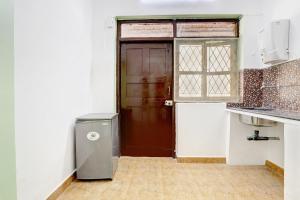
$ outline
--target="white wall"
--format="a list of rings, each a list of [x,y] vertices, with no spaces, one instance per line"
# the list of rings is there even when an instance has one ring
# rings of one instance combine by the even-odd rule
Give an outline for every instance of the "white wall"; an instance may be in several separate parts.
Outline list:
[[[284,182],[284,199],[287,200],[298,200],[300,196],[300,141],[300,126],[285,124],[284,128],[285,146],[284,163],[285,161],[284,167],[285,165]]]
[[[265,15],[265,23],[269,23],[273,20],[284,19],[290,19],[290,38],[289,42],[290,48],[290,59],[296,59],[300,58],[300,50],[299,52],[300,44],[300,25],[299,27],[300,19],[300,4],[298,0],[268,0],[266,10],[263,12],[267,15]]]
[[[226,149],[227,153],[227,163],[233,165],[264,165],[266,160],[270,161],[281,167],[284,167],[284,139],[283,132],[284,132],[282,123],[277,123],[277,125],[272,127],[257,127],[245,124],[239,121],[239,115],[234,113],[228,113],[230,128],[229,126],[227,137],[227,143],[226,147],[229,149]],[[251,136],[254,134],[254,130],[260,130],[260,136],[277,137],[281,140],[257,141],[248,141],[246,137]]]
[[[262,132],[262,137],[265,133],[266,136],[273,137],[278,137],[281,139],[279,140],[272,140],[268,142],[267,151],[267,155],[266,160],[268,160],[274,163],[279,166],[279,167],[284,168],[284,147],[285,142],[284,133],[284,124],[280,123],[276,123],[278,124],[273,128],[265,128],[265,130],[266,131]]]
[[[176,103],[176,118],[178,123],[176,125],[176,151],[178,157],[225,157],[226,133],[227,122],[226,120],[227,114],[225,110],[226,106],[225,103],[186,103]]]
[[[75,117],[91,111],[90,76],[92,50],[91,33],[92,10],[89,0],[15,0],[15,116],[17,163],[17,182],[18,200],[39,200],[44,199],[74,171],[74,145],[73,126]]]
[[[242,18],[240,22],[240,52],[240,68],[242,69],[246,68],[249,69],[258,68],[262,68],[263,66],[261,61],[261,57],[259,52],[258,41],[257,42],[259,32],[263,26],[263,15],[247,15],[243,17]]]

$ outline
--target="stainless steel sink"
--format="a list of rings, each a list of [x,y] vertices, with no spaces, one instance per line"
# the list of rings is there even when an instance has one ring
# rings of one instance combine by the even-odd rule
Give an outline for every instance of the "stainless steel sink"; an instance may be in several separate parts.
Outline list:
[[[241,123],[242,121],[242,123],[254,126],[263,127],[271,127],[276,125],[278,123],[274,121],[261,118],[250,116],[242,114],[239,114],[239,119]]]

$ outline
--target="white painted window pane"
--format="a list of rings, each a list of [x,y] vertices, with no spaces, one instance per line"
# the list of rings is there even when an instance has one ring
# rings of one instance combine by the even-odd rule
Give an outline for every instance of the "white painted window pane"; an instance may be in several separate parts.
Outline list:
[[[179,48],[179,70],[182,71],[202,71],[202,45],[180,45]]]
[[[208,75],[207,78],[207,96],[210,97],[229,97],[230,95],[230,75]]]
[[[171,23],[123,23],[125,24],[121,24],[121,38],[142,38],[161,37],[173,37],[173,24]]]
[[[182,23],[177,23],[177,37],[208,37],[206,38],[215,37],[237,37],[237,22],[180,22]]]
[[[230,71],[231,61],[230,62],[231,49],[230,45],[219,45],[217,46],[208,47],[207,50],[207,57],[208,71],[211,72]]]
[[[179,96],[182,97],[201,97],[201,75],[193,74],[189,75],[179,75]]]
[[[237,54],[237,39],[190,39],[186,38],[184,39],[176,39],[175,44],[175,100],[182,101],[238,101],[238,83]]]

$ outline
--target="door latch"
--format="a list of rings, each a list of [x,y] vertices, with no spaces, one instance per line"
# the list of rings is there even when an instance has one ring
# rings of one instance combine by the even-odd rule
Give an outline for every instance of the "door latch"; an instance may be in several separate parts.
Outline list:
[[[165,100],[165,101],[164,105],[167,106],[173,106],[173,100]]]

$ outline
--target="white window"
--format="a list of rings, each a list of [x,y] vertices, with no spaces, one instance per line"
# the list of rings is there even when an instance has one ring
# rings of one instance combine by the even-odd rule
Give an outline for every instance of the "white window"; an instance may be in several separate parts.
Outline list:
[[[198,38],[202,38],[223,37],[238,37],[238,26],[236,21],[227,21],[205,22],[201,21],[203,22],[179,22],[175,25],[177,25],[177,37],[181,37],[192,38],[190,37]]]
[[[175,101],[234,101],[238,100],[238,78],[237,55],[237,38],[229,39],[220,39],[216,38],[212,39],[205,39],[177,38],[175,41],[175,71]]]
[[[170,37],[172,38],[174,34],[173,31],[173,24],[171,23],[125,23],[121,24],[121,38],[158,38],[163,37],[167,38]]]

